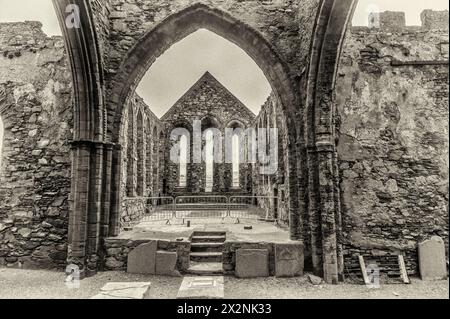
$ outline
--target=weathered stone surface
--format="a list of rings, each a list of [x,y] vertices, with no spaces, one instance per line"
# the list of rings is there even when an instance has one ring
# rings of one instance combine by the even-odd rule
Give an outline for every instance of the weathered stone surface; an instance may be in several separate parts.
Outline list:
[[[101,290],[99,294],[90,299],[138,299],[136,300],[145,299],[150,299],[151,282],[121,282],[119,283],[109,283],[104,286]]]
[[[295,243],[293,244],[275,244],[275,275],[278,277],[292,277],[299,276],[303,275],[304,261],[303,249],[303,245]]]
[[[221,276],[215,276],[211,277],[185,277],[180,287],[177,297],[177,299],[224,299],[224,278]]]
[[[128,253],[127,270],[128,273],[141,274],[155,274],[156,270],[156,261],[157,241],[153,241],[148,243],[140,245]]]
[[[225,139],[226,134],[225,129],[238,127],[245,130],[253,125],[255,120],[255,114],[251,111],[226,88],[210,73],[206,72],[164,115],[161,119],[167,129],[164,136],[169,136],[174,128],[184,128],[192,132],[194,125],[194,121],[201,121],[201,128],[203,132],[209,128],[217,128]],[[179,188],[179,164],[169,161],[164,167],[167,180],[167,195],[188,195],[194,193],[205,193],[206,185],[206,165],[204,161],[200,163],[190,163],[187,171],[186,182],[186,187]],[[242,193],[246,194],[251,187],[251,166],[241,162],[239,176],[239,187],[233,190],[232,169],[229,158],[230,154],[226,153],[225,140],[221,163],[215,163],[212,189],[213,193],[225,193],[232,192],[237,194]],[[175,141],[167,141],[164,145],[164,152],[168,154],[175,144]]]
[[[236,252],[236,264],[235,273],[237,277],[242,278],[269,277],[269,254],[268,250],[260,249],[238,249]]]
[[[319,98],[323,98],[323,121],[313,130],[326,139],[327,135],[335,137],[338,146],[336,167],[320,166],[322,186],[334,184],[334,200],[322,204],[342,208],[342,215],[318,224],[312,219],[304,218],[304,225],[292,223],[292,233],[304,228],[305,250],[311,250],[311,235],[307,230],[320,228],[342,217],[343,233],[338,235],[338,250],[343,252],[348,264],[355,255],[379,250],[386,256],[394,250],[405,251],[408,270],[416,271],[417,257],[416,242],[437,233],[448,244],[448,33],[448,11],[439,13],[427,11],[422,14],[423,27],[403,28],[404,15],[386,13],[379,29],[353,28],[346,39],[334,92],[328,86],[318,87]],[[99,136],[98,132],[76,131],[87,123],[73,123],[73,119],[84,118],[73,113],[71,78],[62,39],[45,37],[39,22],[0,24],[0,112],[5,125],[0,188],[0,245],[3,262],[16,263],[35,257],[59,267],[66,265],[60,252],[48,253],[56,247],[67,244],[68,214],[69,208],[67,199],[71,183],[69,142],[75,136]],[[122,194],[139,195],[164,194],[162,179],[166,157],[158,155],[164,135],[159,122],[138,97],[131,99],[133,114],[118,112],[113,108],[120,92],[116,91],[127,78],[114,77],[128,53],[153,28],[170,15],[199,1],[116,1],[91,2],[99,43],[88,43],[86,47],[98,47],[103,64],[92,74],[82,74],[94,78],[105,71],[105,90],[97,93],[107,98],[104,104],[110,108],[96,111],[93,123],[104,123],[105,138],[122,147],[123,166],[128,168],[123,174]],[[229,17],[217,10],[216,26],[232,17],[244,22],[252,28],[242,27],[242,46],[261,43],[251,41],[253,28],[267,40],[281,58],[272,71],[286,65],[294,86],[299,88],[309,81],[307,74],[312,31],[319,6],[319,0],[291,1],[239,1],[205,0],[206,5],[229,12]],[[272,95],[259,117],[262,127],[276,125],[282,134],[278,176],[247,178],[254,182],[250,193],[276,196],[278,200],[276,214],[280,221],[289,222],[291,206],[307,197],[297,198],[298,185],[302,192],[316,189],[317,184],[307,185],[307,176],[314,176],[315,168],[309,168],[305,160],[311,152],[312,162],[316,162],[314,145],[305,145],[306,137],[287,142],[287,132],[306,126],[295,119],[311,119],[312,114],[300,111],[288,113],[284,120],[289,126],[277,119],[281,113],[276,96]],[[146,203],[140,199],[119,209],[122,223],[132,223],[142,217]],[[95,171],[95,167],[108,167],[101,161],[90,167],[91,171],[74,179],[96,184],[90,178],[100,176],[119,178]],[[123,267],[128,251],[106,258],[107,267]],[[148,65],[127,65],[123,68],[142,75]],[[77,149],[75,159],[94,158],[94,154]],[[312,201],[297,211],[307,213],[306,206],[323,194],[310,193]],[[334,93],[337,105],[327,102],[326,92]],[[228,253],[226,268],[232,270],[233,253]],[[290,154],[300,153],[289,163],[285,152],[289,146]],[[125,140],[141,141],[145,135],[150,143],[138,143],[139,147]],[[96,256],[83,256],[79,261],[92,258],[91,264],[96,265]],[[161,43],[171,44],[173,34],[169,34]],[[113,127],[118,122],[131,125],[127,127]],[[267,201],[259,204],[264,208],[271,207]],[[335,131],[327,132],[327,125],[335,127]],[[142,61],[139,56],[134,56],[131,61]],[[331,56],[323,56],[320,60],[327,61]],[[44,219],[54,227],[42,224]],[[299,93],[298,102],[305,102]],[[132,116],[134,121],[127,121],[127,116]],[[235,35],[223,33],[238,40]],[[330,144],[330,154],[335,145]],[[320,164],[330,164],[319,159]],[[98,208],[104,203],[94,203]],[[22,228],[33,230],[30,234]],[[146,50],[134,50],[142,54]],[[336,181],[326,180],[332,176]]]
[[[448,43],[448,31],[433,27],[442,23],[441,15],[448,17],[448,12],[435,13],[439,21],[428,21],[429,27],[373,28],[355,26],[349,29],[343,49],[336,84],[336,105],[340,118],[340,136],[337,150],[339,159],[341,205],[343,222],[343,250],[347,268],[358,269],[358,255],[371,256],[373,250],[382,251],[387,255],[404,254],[407,272],[419,276],[417,252],[417,242],[435,235],[442,237],[448,248],[448,63],[448,56],[440,43]],[[392,264],[387,257],[376,259],[384,265]],[[433,18],[434,14],[425,13],[424,19]],[[391,270],[397,266],[395,260],[393,266],[386,266]]]
[[[319,277],[311,274],[308,274],[308,278],[310,282],[314,285],[319,285],[323,282],[322,278]]]
[[[176,252],[157,251],[156,256],[156,275],[176,276],[180,276],[179,272],[176,268],[177,260],[178,256]]]
[[[38,22],[18,22],[16,23],[0,23],[0,122],[0,170],[0,254],[4,254],[2,243],[8,243],[8,265],[12,267],[37,268],[64,268],[67,262],[62,253],[56,250],[54,245],[63,245],[67,243],[68,217],[69,206],[66,200],[53,207],[57,215],[45,217],[45,213],[52,202],[58,198],[67,199],[70,190],[71,162],[70,147],[73,112],[71,75],[65,53],[62,37],[47,37],[42,31],[42,24]],[[59,156],[61,161],[55,164],[50,161],[53,156]],[[44,224],[44,220],[53,226]]]
[[[447,278],[447,274],[445,252],[445,246],[444,242],[441,238],[437,236],[433,236],[432,238],[423,242],[419,243],[418,248],[420,273],[422,280],[442,280]]]

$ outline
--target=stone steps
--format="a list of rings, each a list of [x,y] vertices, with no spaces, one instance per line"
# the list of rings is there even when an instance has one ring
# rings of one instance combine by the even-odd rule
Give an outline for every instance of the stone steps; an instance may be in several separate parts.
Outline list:
[[[223,248],[223,242],[199,242],[195,243],[191,243],[191,252],[222,252]]]
[[[209,236],[224,237],[226,236],[226,232],[225,231],[205,230],[207,231],[194,231],[193,233],[193,237],[202,237]]]
[[[226,240],[226,236],[224,235],[210,235],[206,236],[194,235],[191,239],[191,243],[205,243],[209,242],[213,243],[218,242],[222,243]]]
[[[190,260],[192,261],[201,262],[222,262],[223,260],[222,252],[191,252],[190,256]]]
[[[223,264],[219,262],[203,262],[199,263],[195,262],[192,262],[188,270],[187,269],[187,274],[189,274],[199,276],[204,276],[219,275],[223,274]]]
[[[223,274],[223,253],[222,255],[223,245],[226,239],[226,231],[204,230],[206,231],[194,231],[191,241],[191,248],[190,259],[193,264],[188,271],[189,273],[197,275],[202,275]]]

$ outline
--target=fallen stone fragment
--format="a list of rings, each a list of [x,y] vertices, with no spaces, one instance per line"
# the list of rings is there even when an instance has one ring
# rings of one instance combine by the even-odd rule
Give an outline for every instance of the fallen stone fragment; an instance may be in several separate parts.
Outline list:
[[[309,281],[314,285],[320,285],[322,282],[323,281],[320,277],[310,274],[308,276]]]

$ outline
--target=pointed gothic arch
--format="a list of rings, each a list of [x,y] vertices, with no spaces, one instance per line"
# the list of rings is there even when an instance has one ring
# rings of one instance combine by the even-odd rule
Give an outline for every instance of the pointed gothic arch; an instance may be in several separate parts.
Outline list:
[[[287,115],[288,143],[287,162],[289,181],[289,209],[291,238],[305,242],[305,246],[310,246],[314,271],[330,283],[335,283],[342,270],[340,261],[342,257],[338,243],[340,217],[338,179],[335,148],[338,141],[336,133],[336,115],[333,108],[333,89],[340,52],[346,28],[357,0],[312,0],[309,7],[299,10],[297,23],[305,23],[301,27],[302,36],[298,38],[302,61],[294,67],[298,56],[286,63],[267,39],[254,29],[225,12],[202,4],[196,4],[175,13],[168,9],[169,16],[145,34],[127,54],[119,57],[123,61],[119,69],[113,68],[109,71],[107,48],[110,43],[109,32],[113,23],[103,16],[109,10],[100,10],[97,3],[81,0],[53,0],[63,32],[72,71],[74,94],[74,126],[71,203],[69,222],[69,261],[81,266],[81,275],[93,273],[98,269],[102,238],[118,235],[121,204],[120,188],[121,154],[119,135],[122,113],[140,80],[153,62],[171,45],[198,29],[203,28],[210,30],[241,47],[260,67],[270,82],[276,98]],[[65,28],[66,6],[76,4],[80,8],[81,28]],[[302,229],[314,229],[309,238],[303,238]],[[304,226],[301,216],[308,218],[309,225]],[[277,48],[282,49],[279,42]]]

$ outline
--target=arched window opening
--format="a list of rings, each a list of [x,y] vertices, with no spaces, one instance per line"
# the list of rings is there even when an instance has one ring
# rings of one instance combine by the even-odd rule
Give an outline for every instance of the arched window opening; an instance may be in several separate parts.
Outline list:
[[[214,183],[214,135],[212,130],[208,130],[205,134],[205,151],[206,177],[205,192],[212,192]]]
[[[163,184],[164,180],[165,164],[166,157],[165,150],[165,141],[166,137],[163,131],[160,131],[159,134],[157,143],[158,147],[158,156],[157,163],[158,167],[157,174],[157,183],[159,195],[158,196],[162,195],[167,194],[167,190]]]
[[[143,116],[141,111],[139,111],[137,117],[137,146],[136,151],[137,149],[137,173],[136,171],[137,186],[136,191],[138,196],[144,196],[144,182],[145,178],[144,163],[145,155],[144,150],[145,152],[144,145]]]
[[[235,188],[240,188],[240,150],[239,139],[239,135],[235,134],[234,133],[232,140],[232,187]]]
[[[201,28],[182,38],[169,47],[149,68],[138,85],[136,92],[146,100],[148,105],[154,107],[155,115],[161,118],[165,113],[206,71],[219,75],[218,80],[222,83],[251,110],[257,115],[272,90],[272,87],[261,69],[252,57],[248,54],[238,45],[229,40],[206,28]],[[233,62],[228,68],[224,68],[224,60]],[[188,67],[185,63],[187,58],[191,61]],[[175,77],[178,81],[172,81]]]
[[[183,188],[187,187],[187,174],[188,152],[188,138],[186,135],[182,135],[180,139],[180,147],[179,168],[179,186]]]
[[[134,118],[133,109],[131,104],[128,109],[128,116],[127,121],[128,119],[127,140],[127,155],[126,162],[127,160],[126,192],[128,197],[133,197],[134,195],[134,140],[135,142],[134,135]]]
[[[152,179],[153,185],[153,196],[157,196],[159,195],[158,186],[158,169],[159,145],[158,147],[159,140],[158,131],[156,125],[153,129],[152,140],[152,155],[153,181]]]
[[[147,119],[146,124],[145,132],[146,150],[145,162],[146,162],[145,166],[146,170],[146,182],[147,194],[151,194],[152,188],[152,147],[151,128],[151,124],[150,119]]]

